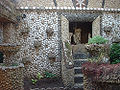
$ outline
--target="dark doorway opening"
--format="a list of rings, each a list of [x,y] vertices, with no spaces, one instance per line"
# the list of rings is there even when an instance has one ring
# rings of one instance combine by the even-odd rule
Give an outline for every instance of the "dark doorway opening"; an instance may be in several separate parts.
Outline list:
[[[0,53],[0,63],[3,63],[4,57],[4,55],[1,51]]]
[[[79,44],[83,44],[88,43],[88,40],[91,36],[92,38],[92,22],[70,22],[69,25],[70,39],[71,44],[75,45]]]

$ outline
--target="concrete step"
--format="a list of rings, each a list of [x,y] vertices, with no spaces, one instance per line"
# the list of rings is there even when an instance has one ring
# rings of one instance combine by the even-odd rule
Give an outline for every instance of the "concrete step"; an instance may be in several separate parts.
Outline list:
[[[74,74],[82,74],[82,68],[80,67],[74,67]]]
[[[83,75],[81,74],[75,74],[74,79],[74,83],[80,83],[78,84],[83,83]]]
[[[74,67],[81,67],[83,63],[87,62],[87,59],[75,59],[74,62]]]
[[[73,58],[76,59],[85,59],[89,57],[89,55],[82,53],[76,53],[78,54],[73,54]]]
[[[79,84],[75,84],[74,87],[75,89],[80,88],[78,89],[83,90],[83,83]]]

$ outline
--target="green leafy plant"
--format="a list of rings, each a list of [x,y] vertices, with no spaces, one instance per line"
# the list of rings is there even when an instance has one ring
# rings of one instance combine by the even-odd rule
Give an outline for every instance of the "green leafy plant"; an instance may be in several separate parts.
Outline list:
[[[55,78],[56,76],[57,75],[49,72],[45,72],[45,77],[48,78]]]
[[[65,45],[68,50],[72,50],[71,45],[67,42],[65,42]]]
[[[119,43],[115,43],[111,45],[110,52],[110,60],[111,64],[115,64],[120,63],[120,44]]]
[[[38,72],[37,77],[39,80],[43,78],[43,76],[39,73]]]
[[[99,36],[94,36],[94,37],[88,40],[88,44],[104,44],[108,42],[109,41],[104,38],[105,37]]]
[[[32,84],[36,84],[38,80],[36,79],[31,79],[32,83]]]

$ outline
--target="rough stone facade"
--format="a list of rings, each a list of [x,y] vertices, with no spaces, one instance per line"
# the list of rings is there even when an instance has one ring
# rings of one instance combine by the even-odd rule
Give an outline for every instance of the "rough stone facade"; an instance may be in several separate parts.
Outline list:
[[[3,90],[24,90],[23,85],[24,85],[23,82],[24,77],[23,74],[24,66],[25,65],[21,64],[18,66],[14,66],[8,67],[4,66],[0,66],[0,89]]]
[[[95,36],[100,35],[101,31],[101,16],[98,16],[92,23],[92,36]]]
[[[102,8],[102,6],[103,0],[88,0],[88,4],[87,7],[90,8]]]
[[[110,43],[120,39],[120,14],[118,13],[107,13],[109,14],[105,13],[102,15],[101,28],[102,29],[101,32],[102,36],[103,36],[108,39]]]
[[[54,3],[53,0],[18,0],[18,5],[16,6],[23,7],[27,7],[25,6],[30,7],[51,7],[49,6],[54,7]]]
[[[63,68],[63,66],[61,66],[62,62],[61,51],[62,50],[61,45],[61,39],[62,41],[63,42],[68,41],[69,43],[69,22],[72,21],[87,21],[89,22],[94,21],[93,24],[94,28],[93,29],[93,36],[102,34],[103,36],[108,38],[104,31],[105,24],[107,24],[104,20],[105,17],[108,17],[112,15],[111,13],[109,14],[105,14],[93,13],[93,15],[90,15],[89,12],[85,13],[87,12],[82,13],[77,11],[68,12],[64,11],[65,12],[59,12],[52,10],[38,11],[40,10],[26,10],[21,12],[23,13],[21,14],[25,14],[26,16],[19,24],[17,31],[18,32],[17,35],[18,42],[23,46],[18,54],[21,59],[21,61],[29,61],[32,63],[29,65],[27,65],[26,70],[26,76],[30,77],[37,74],[39,72],[41,72],[43,74],[46,70],[58,75],[59,76],[61,76],[61,68]],[[66,17],[66,20],[59,19],[60,16],[61,18],[61,13],[65,19]],[[119,23],[119,14],[116,20],[115,23]],[[110,19],[106,19],[108,23],[111,23]],[[103,16],[102,17],[102,21],[100,17],[99,15]],[[77,19],[75,16],[76,14],[78,17]],[[97,17],[98,16],[99,16],[97,19],[93,19]],[[89,14],[87,15],[84,17],[85,14]],[[81,15],[83,15],[83,19],[82,17]],[[66,73],[70,72],[72,71],[69,71]],[[110,38],[108,39],[112,38],[109,36]],[[117,25],[119,24],[114,24]],[[115,15],[117,15],[116,13]],[[112,29],[114,29],[113,27]],[[66,68],[65,70],[67,70]]]
[[[72,0],[56,0],[57,6],[60,7],[73,7],[73,5]]]
[[[67,85],[73,85],[74,81],[73,78],[74,74],[73,69],[73,65],[71,49],[68,48],[71,47],[69,40],[69,22],[77,21],[82,22],[93,22],[93,33],[92,31],[93,36],[102,34],[101,35],[110,40],[110,43],[115,40],[120,39],[120,16],[119,12],[120,10],[116,11],[119,13],[114,12],[115,10],[113,11],[108,9],[106,10],[101,7],[108,8],[120,8],[120,4],[119,0],[105,0],[105,2],[103,2],[103,0],[54,0],[17,0],[18,2],[17,8],[18,7],[22,7],[20,8],[23,10],[17,10],[21,12],[20,15],[16,14],[19,17],[17,22],[19,22],[15,24],[6,22],[4,23],[0,23],[0,37],[1,43],[16,43],[21,45],[21,50],[17,53],[16,58],[19,62],[23,62],[25,65],[25,73],[24,71],[25,76],[31,77],[35,75],[39,72],[42,74],[46,71],[52,72],[58,76],[62,76],[64,84]],[[59,19],[63,16],[65,18],[61,19]],[[78,1],[75,4],[74,1]],[[25,17],[21,18],[21,15]],[[103,9],[96,9],[97,8],[101,8]],[[26,8],[22,9],[24,6]],[[83,8],[81,10],[81,7],[85,7]],[[0,10],[2,11],[3,7]],[[10,12],[7,12],[6,15]],[[0,16],[1,18],[1,13],[0,12]],[[2,18],[0,22],[3,20]],[[10,17],[11,15],[7,16]],[[77,8],[80,7],[79,9]],[[84,8],[87,7],[86,9]],[[64,50],[66,51],[61,51]],[[20,21],[19,20],[20,17]]]
[[[19,41],[22,46],[22,47],[19,53],[20,57],[22,57],[22,59],[30,59],[31,63],[27,69],[28,72],[25,73],[30,73],[34,75],[38,73],[39,72],[43,74],[43,72],[48,71],[49,71],[57,75],[60,75],[61,68],[60,63],[61,59],[60,54],[60,44],[59,46],[60,40],[60,31],[58,29],[58,17],[57,12],[41,11],[27,11],[22,13],[26,14],[26,18],[20,22],[23,24],[19,25],[18,31],[19,33],[18,37]],[[21,35],[21,31],[23,32],[23,28],[25,30],[26,28],[30,31],[26,33],[27,32],[22,33]],[[50,59],[53,58],[54,58],[54,60]]]
[[[120,1],[118,0],[105,0],[104,8],[120,8]]]
[[[69,86],[73,86],[74,82],[74,75],[73,64],[72,49],[72,48],[69,41],[69,24],[68,26],[69,21],[63,16],[61,16],[61,30],[62,36],[61,34],[62,40],[62,60],[61,61],[62,71],[61,75],[62,73],[62,77],[64,85]]]
[[[13,3],[9,0],[0,0],[0,22],[16,22],[17,21],[16,17],[18,13],[15,12],[17,12],[15,8],[15,4]]]

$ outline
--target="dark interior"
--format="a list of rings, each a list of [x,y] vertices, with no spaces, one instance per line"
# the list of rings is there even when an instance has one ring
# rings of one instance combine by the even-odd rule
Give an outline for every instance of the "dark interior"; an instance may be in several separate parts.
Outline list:
[[[0,63],[3,63],[3,58],[4,60],[3,54],[4,53],[0,52]]]
[[[74,35],[75,29],[76,28],[81,28],[81,44],[89,43],[88,42],[88,36],[90,32],[90,37],[92,37],[92,22],[70,22],[69,25],[69,32],[73,33]],[[71,44],[77,44],[74,42],[74,38],[72,35],[71,40]]]

